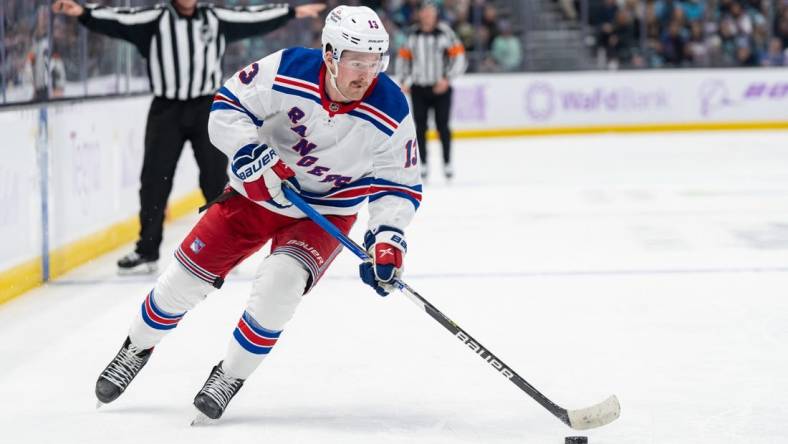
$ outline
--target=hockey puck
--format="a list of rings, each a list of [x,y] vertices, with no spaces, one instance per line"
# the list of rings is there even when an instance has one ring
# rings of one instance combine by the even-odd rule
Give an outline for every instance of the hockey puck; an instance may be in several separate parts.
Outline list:
[[[569,437],[565,437],[565,444],[587,444],[589,439],[585,436],[567,436]]]

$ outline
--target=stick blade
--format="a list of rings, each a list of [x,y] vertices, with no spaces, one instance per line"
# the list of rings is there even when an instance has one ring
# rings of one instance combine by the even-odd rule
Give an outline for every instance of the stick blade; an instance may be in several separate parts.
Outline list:
[[[620,416],[620,404],[616,396],[612,395],[607,399],[600,403],[590,407],[582,409],[568,411],[569,425],[572,429],[579,430],[584,430],[599,427],[610,423]]]

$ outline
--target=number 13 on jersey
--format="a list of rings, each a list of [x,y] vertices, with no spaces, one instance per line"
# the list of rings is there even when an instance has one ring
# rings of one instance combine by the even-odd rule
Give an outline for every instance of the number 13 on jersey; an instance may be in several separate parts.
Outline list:
[[[418,162],[418,148],[416,140],[408,140],[405,147],[406,153],[406,161],[404,167],[407,168],[416,165]]]

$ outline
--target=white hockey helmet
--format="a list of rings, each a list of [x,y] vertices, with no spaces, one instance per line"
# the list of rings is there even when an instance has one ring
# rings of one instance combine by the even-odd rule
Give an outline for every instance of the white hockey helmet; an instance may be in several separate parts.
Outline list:
[[[329,12],[322,33],[322,42],[323,52],[327,51],[329,44],[332,51],[334,61],[338,63],[344,50],[350,50],[359,52],[381,54],[381,62],[378,72],[386,71],[389,60],[388,50],[389,46],[389,36],[379,16],[369,7],[361,6],[356,7],[340,5]]]

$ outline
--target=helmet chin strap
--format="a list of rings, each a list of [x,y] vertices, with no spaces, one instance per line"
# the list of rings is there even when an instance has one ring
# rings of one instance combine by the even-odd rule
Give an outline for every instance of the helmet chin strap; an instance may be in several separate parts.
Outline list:
[[[341,97],[344,101],[349,102],[353,101],[353,99],[351,99],[344,95],[340,90],[336,82],[336,78],[338,73],[336,75],[328,64],[326,64],[327,70],[329,74],[329,79],[330,83],[336,91]]]

